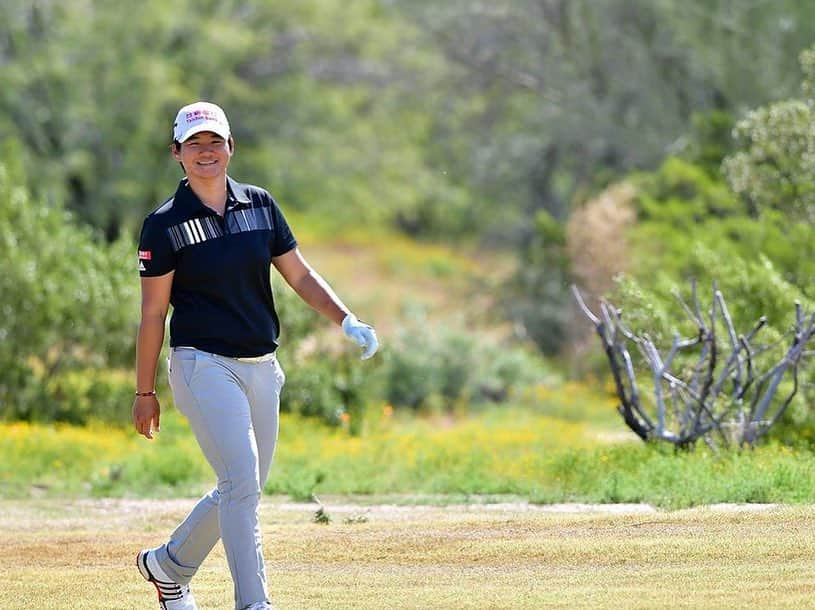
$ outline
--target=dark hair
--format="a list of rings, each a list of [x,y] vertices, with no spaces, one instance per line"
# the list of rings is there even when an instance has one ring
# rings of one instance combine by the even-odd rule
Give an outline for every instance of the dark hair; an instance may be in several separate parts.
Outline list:
[[[181,146],[181,142],[177,140],[173,139],[171,143],[171,148],[177,152],[180,151]],[[230,134],[227,140],[228,146],[229,144],[230,151],[234,151],[234,137]]]
[[[174,139],[173,139],[171,143],[171,149],[175,152],[180,152],[181,144],[180,142]],[[182,169],[186,176],[186,171],[182,163],[179,160],[179,165]]]

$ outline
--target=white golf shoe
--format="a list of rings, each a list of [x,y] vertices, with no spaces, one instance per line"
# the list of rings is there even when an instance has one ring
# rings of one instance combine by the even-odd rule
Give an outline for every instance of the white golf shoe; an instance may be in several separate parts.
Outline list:
[[[153,549],[147,549],[139,552],[137,556],[137,566],[141,575],[155,586],[158,594],[159,607],[163,610],[197,610],[197,605],[188,585],[179,584],[172,581],[158,563],[155,557]]]

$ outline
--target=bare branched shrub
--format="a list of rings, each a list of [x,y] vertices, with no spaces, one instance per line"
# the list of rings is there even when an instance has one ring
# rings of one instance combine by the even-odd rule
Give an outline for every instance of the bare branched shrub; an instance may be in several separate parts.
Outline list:
[[[795,321],[783,344],[768,346],[759,344],[759,334],[767,322],[763,316],[745,333],[737,332],[722,293],[714,286],[712,301],[707,309],[702,309],[694,282],[690,304],[676,295],[696,332],[686,339],[675,334],[669,347],[658,347],[647,332],[635,334],[623,323],[621,310],[601,299],[597,314],[585,303],[579,290],[574,285],[572,289],[580,308],[593,325],[607,357],[620,403],[618,410],[626,423],[641,439],[666,441],[684,449],[703,439],[714,451],[719,444],[752,446],[781,419],[799,389],[799,369],[807,344],[815,333],[815,314],[805,316],[799,303],[795,302]]]

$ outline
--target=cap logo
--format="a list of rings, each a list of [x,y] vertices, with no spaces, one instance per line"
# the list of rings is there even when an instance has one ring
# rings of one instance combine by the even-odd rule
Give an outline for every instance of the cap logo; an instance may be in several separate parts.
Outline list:
[[[187,124],[203,120],[210,120],[221,123],[220,118],[217,113],[212,111],[206,110],[196,110],[191,112],[187,112],[185,116]]]

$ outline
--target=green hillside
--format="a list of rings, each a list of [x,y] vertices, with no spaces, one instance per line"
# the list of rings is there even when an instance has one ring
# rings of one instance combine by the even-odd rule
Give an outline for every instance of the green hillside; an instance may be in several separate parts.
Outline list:
[[[304,253],[360,316],[376,325],[384,341],[381,357],[361,368],[350,345],[296,301],[277,281],[292,390],[287,409],[338,426],[342,415],[384,402],[406,413],[461,413],[534,395],[539,380],[574,378],[606,393],[607,363],[568,289],[577,284],[593,304],[605,296],[623,309],[633,332],[648,332],[660,349],[669,349],[671,337],[698,334],[673,295],[694,280],[709,293],[715,284],[725,295],[738,330],[767,317],[757,353],[776,355],[794,337],[795,301],[805,317],[812,309],[815,148],[815,6],[798,2],[629,2],[436,1],[244,0],[209,2],[147,0],[123,19],[120,5],[100,0],[14,1],[0,3],[0,315],[0,420],[84,424],[98,421],[127,426],[139,299],[133,256],[142,218],[172,192],[182,173],[168,151],[172,120],[180,106],[204,98],[225,108],[237,146],[230,170],[238,179],[268,188],[292,220]],[[811,360],[806,350],[796,383],[786,376],[780,394],[796,389],[796,402],[776,427],[779,442],[806,443],[815,436]],[[638,361],[640,380],[653,375]],[[719,319],[717,337],[730,337]]]

